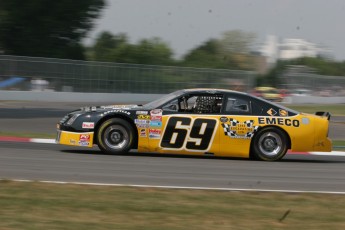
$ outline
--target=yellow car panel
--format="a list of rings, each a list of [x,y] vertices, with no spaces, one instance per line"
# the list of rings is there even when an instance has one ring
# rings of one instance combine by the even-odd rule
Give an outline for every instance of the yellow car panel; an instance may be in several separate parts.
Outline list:
[[[252,139],[258,129],[270,126],[273,127],[278,127],[286,132],[290,139],[292,151],[331,151],[332,147],[332,142],[327,136],[328,129],[326,124],[322,126],[322,123],[328,123],[327,119],[312,115],[301,114],[293,117],[278,117],[264,116],[260,117],[246,116],[195,116],[191,115],[185,116],[178,115],[174,116],[170,115],[162,117],[162,128],[147,129],[144,136],[139,136],[139,152],[148,152],[171,153],[202,155],[228,156],[235,157],[249,157],[250,147]],[[178,145],[173,147],[168,147],[162,146],[163,137],[167,130],[167,124],[171,118],[179,119],[184,118],[190,119],[190,125],[183,125],[177,122],[176,123],[177,132],[173,132],[170,142],[174,144],[180,135],[184,135]],[[199,146],[201,145],[205,132],[202,127],[198,127],[192,126],[196,119],[203,121],[214,121],[215,125],[210,140],[210,144],[207,148],[195,149],[186,147],[188,143],[194,143]],[[194,127],[200,135],[196,138],[190,135]],[[225,117],[228,122],[222,122],[220,117]],[[231,132],[236,132],[236,135],[231,135]],[[315,138],[304,138],[310,136]],[[178,133],[183,130],[182,134]]]

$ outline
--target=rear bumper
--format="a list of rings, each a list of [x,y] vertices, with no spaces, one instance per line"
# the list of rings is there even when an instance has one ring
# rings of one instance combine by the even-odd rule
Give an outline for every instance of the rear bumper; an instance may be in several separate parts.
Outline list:
[[[83,133],[75,132],[70,132],[61,130],[57,130],[56,144],[57,143],[58,144],[74,146],[93,147],[93,139],[94,133],[92,132],[81,132]]]
[[[331,115],[330,113],[326,112],[316,112],[316,114],[314,126],[314,142],[313,149],[314,151],[325,152],[331,152],[332,150],[332,142],[330,138],[328,137],[329,131],[329,122]]]
[[[313,151],[324,152],[331,152],[332,150],[332,143],[331,139],[327,137],[328,138],[324,138],[326,139],[316,141],[315,145],[314,146]]]

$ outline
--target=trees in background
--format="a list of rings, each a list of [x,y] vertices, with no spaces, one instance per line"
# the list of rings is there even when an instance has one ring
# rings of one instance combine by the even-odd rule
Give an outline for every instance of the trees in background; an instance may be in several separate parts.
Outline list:
[[[187,53],[182,61],[182,65],[187,66],[199,67],[216,68],[232,69],[247,70],[253,70],[253,57],[251,54],[253,44],[255,40],[255,34],[246,32],[239,30],[232,30],[224,33],[220,39],[211,39]]]
[[[167,43],[158,38],[142,39],[138,43],[134,44],[129,43],[128,37],[124,34],[120,34],[114,35],[106,31],[99,34],[94,43],[89,49],[88,56],[89,60],[100,61],[104,61],[141,64],[160,65],[176,65],[189,67],[210,68],[253,70],[253,57],[251,54],[252,46],[256,35],[238,30],[225,32],[220,39],[210,39],[199,46],[191,50],[180,60],[174,60],[173,56],[173,52]]]
[[[304,65],[312,68],[316,70],[318,74],[322,75],[335,76],[345,76],[345,61],[340,62],[334,61],[319,57],[318,58],[314,58],[304,57],[306,58],[294,59],[296,60],[292,60],[287,64],[298,65]]]
[[[181,61],[181,65],[184,66],[192,67],[205,68],[226,68],[226,66],[225,62],[221,56],[220,54],[221,46],[218,40],[214,39],[210,39],[204,43],[188,52],[183,58]]]
[[[123,47],[128,45],[128,39],[126,34],[122,34],[114,35],[109,32],[102,32],[96,39],[96,40],[95,44],[91,47],[89,49],[89,57],[87,57],[91,60],[109,62],[118,60],[117,59],[120,54],[119,50],[120,51]]]
[[[89,59],[96,61],[104,61],[124,63],[140,64],[161,65],[169,65],[173,63],[172,53],[173,53],[169,46],[165,42],[158,38],[142,39],[136,44],[130,44],[126,35],[122,34],[114,35],[109,32],[102,32],[96,39],[95,44],[89,48]]]
[[[26,1],[18,0],[0,0],[0,48],[5,54],[27,56],[35,56],[61,58],[80,59],[84,59],[84,48],[80,40],[85,37],[87,32],[92,28],[93,22],[100,14],[101,9],[105,6],[105,0],[61,0],[57,1],[45,0]]]

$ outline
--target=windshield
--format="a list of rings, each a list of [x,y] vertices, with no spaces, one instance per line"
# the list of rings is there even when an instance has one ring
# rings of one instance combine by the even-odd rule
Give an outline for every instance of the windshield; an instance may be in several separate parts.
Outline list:
[[[163,96],[158,99],[143,105],[143,107],[150,109],[158,108],[159,107],[170,101],[179,96],[183,94],[183,90],[179,90]]]

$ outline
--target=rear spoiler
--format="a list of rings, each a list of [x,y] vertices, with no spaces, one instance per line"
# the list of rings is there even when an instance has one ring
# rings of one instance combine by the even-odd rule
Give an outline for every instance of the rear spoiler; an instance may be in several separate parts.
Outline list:
[[[332,115],[328,112],[319,111],[315,113],[315,115],[323,117],[327,117],[328,120],[330,120],[331,116]]]

